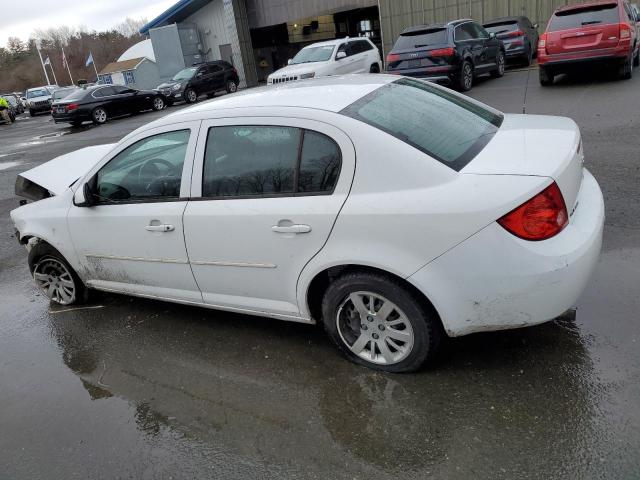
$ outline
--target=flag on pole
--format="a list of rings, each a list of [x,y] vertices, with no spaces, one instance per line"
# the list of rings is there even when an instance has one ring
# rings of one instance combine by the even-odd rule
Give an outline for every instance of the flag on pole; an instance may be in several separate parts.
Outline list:
[[[47,65],[51,65],[50,59],[48,56],[44,61],[44,63],[42,64]]]
[[[87,67],[92,64],[94,63],[93,56],[91,51],[90,54],[86,62],[86,64],[85,66]]]
[[[68,65],[64,50],[62,48],[62,62],[63,68],[68,68]]]

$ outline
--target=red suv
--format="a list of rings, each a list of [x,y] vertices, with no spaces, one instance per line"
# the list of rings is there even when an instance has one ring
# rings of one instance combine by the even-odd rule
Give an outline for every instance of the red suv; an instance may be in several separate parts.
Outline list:
[[[562,7],[558,8],[550,19],[544,34],[540,36],[538,47],[538,58],[540,85],[552,85],[555,75],[576,70],[588,64],[599,64],[616,68],[620,77],[624,79],[631,78],[633,66],[638,66],[638,35],[636,27],[636,16],[626,0],[609,0]]]

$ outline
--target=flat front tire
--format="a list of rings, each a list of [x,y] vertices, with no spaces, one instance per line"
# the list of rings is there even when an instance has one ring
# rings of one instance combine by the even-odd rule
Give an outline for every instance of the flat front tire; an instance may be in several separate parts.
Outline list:
[[[399,281],[381,274],[364,272],[355,272],[342,275],[332,282],[325,293],[322,304],[323,325],[328,335],[343,355],[353,362],[378,370],[397,373],[416,371],[436,352],[441,336],[441,331],[437,315]]]
[[[73,269],[59,252],[47,243],[39,243],[34,246],[29,255],[29,261],[35,283],[42,292],[51,302],[63,305],[71,305],[85,301],[87,296],[87,291],[84,285]]]

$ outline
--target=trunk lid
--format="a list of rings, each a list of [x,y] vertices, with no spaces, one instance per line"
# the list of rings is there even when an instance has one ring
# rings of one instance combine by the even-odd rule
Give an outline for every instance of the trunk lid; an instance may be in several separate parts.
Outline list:
[[[513,175],[549,177],[555,180],[562,193],[569,213],[573,211],[582,181],[584,159],[579,128],[574,121],[568,118],[551,116],[506,114],[503,123],[494,137],[485,147],[460,173],[482,175]]]
[[[548,54],[564,54],[592,50],[614,48],[619,44],[620,16],[617,3],[603,3],[595,5],[588,5],[581,7],[573,7],[560,10],[553,15],[549,23],[546,34],[547,38],[545,47]]]
[[[116,145],[114,143],[83,148],[55,158],[32,169],[19,174],[16,180],[15,189],[15,194],[35,201],[53,195],[59,195],[79,178],[84,175],[94,166]]]

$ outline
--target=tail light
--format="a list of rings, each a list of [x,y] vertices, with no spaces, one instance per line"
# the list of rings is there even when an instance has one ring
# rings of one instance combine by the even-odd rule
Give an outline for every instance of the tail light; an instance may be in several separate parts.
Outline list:
[[[619,25],[619,38],[622,39],[626,39],[630,38],[631,30],[630,31],[630,26],[627,24],[623,23]]]
[[[446,57],[453,56],[455,53],[455,49],[451,47],[447,47],[449,48],[444,48],[431,50],[427,53],[432,57]]]
[[[524,31],[520,30],[516,30],[516,31],[509,32],[505,34],[500,36],[501,37],[507,38],[508,37],[517,37],[522,36],[524,35]]]
[[[544,33],[539,37],[538,45],[538,49],[539,53],[540,51],[546,53],[546,43],[547,37],[546,33]]]
[[[515,236],[530,241],[538,241],[547,239],[556,235],[565,228],[569,220],[567,209],[561,191],[555,182],[544,190],[497,221],[500,225]]]
[[[389,63],[396,62],[400,60],[400,55],[398,54],[388,54],[386,58],[387,63]]]
[[[77,110],[79,106],[77,103],[72,103],[66,106],[66,110],[69,111]]]

